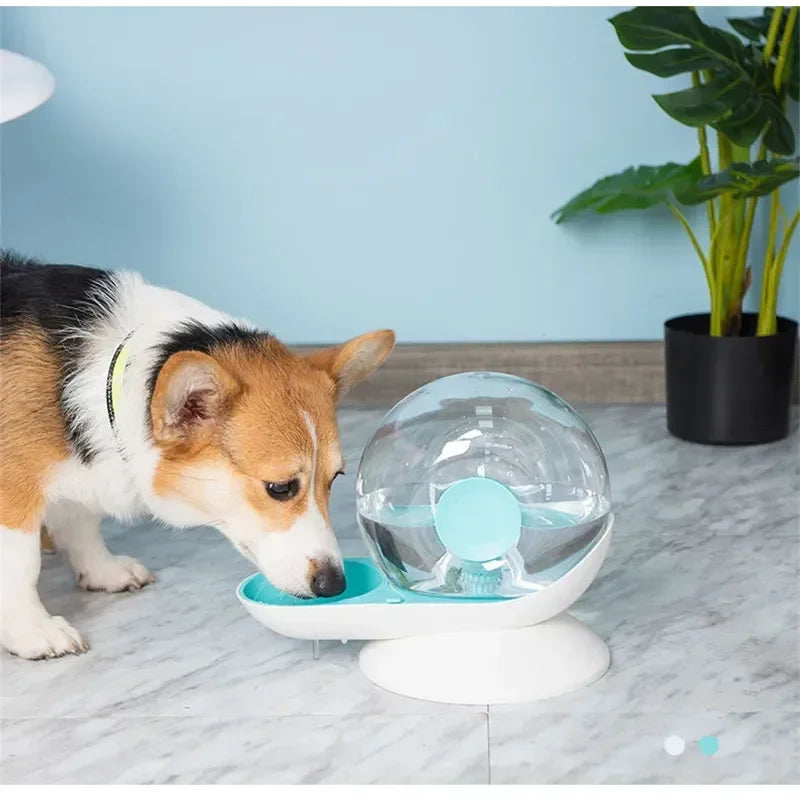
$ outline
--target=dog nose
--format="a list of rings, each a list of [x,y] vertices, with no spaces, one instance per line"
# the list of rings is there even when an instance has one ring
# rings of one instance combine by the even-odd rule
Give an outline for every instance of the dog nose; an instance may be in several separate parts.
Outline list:
[[[339,595],[345,590],[346,582],[342,569],[337,565],[329,561],[325,561],[318,566],[311,578],[310,583],[310,589],[314,596],[319,597],[333,597]]]

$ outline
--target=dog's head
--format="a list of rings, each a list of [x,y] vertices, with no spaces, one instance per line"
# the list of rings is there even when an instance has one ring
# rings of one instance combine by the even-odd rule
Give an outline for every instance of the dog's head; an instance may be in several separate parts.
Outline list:
[[[265,336],[223,343],[204,352],[183,350],[170,356],[161,367],[154,385],[150,409],[154,439],[160,451],[152,489],[157,496],[188,524],[206,523],[216,527],[280,589],[301,596],[333,596],[345,589],[341,555],[333,532],[328,507],[331,484],[344,468],[336,418],[337,399],[386,360],[394,344],[393,331],[376,331],[305,357],[291,352],[274,338]]]

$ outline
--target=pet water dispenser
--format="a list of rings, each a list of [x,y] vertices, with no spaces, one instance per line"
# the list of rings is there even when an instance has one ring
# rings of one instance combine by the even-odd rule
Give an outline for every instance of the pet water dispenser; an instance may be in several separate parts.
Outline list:
[[[356,513],[371,559],[345,559],[346,591],[337,597],[306,600],[280,593],[258,573],[242,582],[237,595],[250,613],[266,626],[283,635],[306,639],[368,640],[359,655],[360,670],[374,683],[396,693],[432,701],[485,705],[552,697],[590,684],[604,674],[610,663],[609,647],[591,630],[566,612],[594,580],[608,550],[613,522],[607,466],[600,446],[583,419],[557,395],[524,379],[499,373],[474,372],[450,376],[431,382],[403,399],[384,417],[363,453],[356,484]]]

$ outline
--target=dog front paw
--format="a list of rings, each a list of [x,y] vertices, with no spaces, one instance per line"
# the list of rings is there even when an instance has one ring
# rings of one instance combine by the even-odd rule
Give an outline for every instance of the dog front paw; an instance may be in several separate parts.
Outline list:
[[[26,659],[36,660],[60,657],[67,654],[80,654],[88,650],[88,645],[79,632],[75,629],[62,617],[43,614],[26,622],[16,621],[2,631],[2,644],[11,653]]]
[[[128,591],[136,591],[149,584],[154,582],[155,578],[149,570],[133,558],[126,556],[112,556],[98,563],[93,564],[77,571],[77,582],[80,587],[89,591],[102,591],[113,593]]]

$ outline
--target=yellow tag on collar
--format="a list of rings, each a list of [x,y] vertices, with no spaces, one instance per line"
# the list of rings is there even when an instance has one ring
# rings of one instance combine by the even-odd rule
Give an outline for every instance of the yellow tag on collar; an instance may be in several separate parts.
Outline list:
[[[124,375],[130,356],[130,345],[129,341],[132,333],[129,333],[117,348],[112,359],[107,377],[106,394],[107,412],[112,429],[116,432],[116,414],[123,389]]]
[[[130,345],[127,341],[123,346],[115,363],[112,371],[111,396],[112,409],[116,415],[119,399],[123,390],[124,373],[127,365],[130,354]]]

